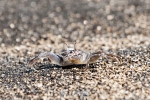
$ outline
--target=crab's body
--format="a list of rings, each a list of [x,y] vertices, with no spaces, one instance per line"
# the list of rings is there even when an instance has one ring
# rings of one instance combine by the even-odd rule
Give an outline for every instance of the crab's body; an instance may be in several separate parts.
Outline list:
[[[46,52],[42,53],[38,56],[34,58],[29,61],[29,65],[32,65],[36,62],[42,58],[47,58],[50,63],[59,65],[60,66],[65,66],[77,64],[89,64],[95,62],[99,57],[99,55],[97,54],[91,53],[87,53],[83,51],[79,50],[73,51],[75,50],[70,50],[68,51],[62,52],[62,53],[58,55],[59,54],[55,54],[51,52]]]
[[[57,54],[50,52],[46,52],[42,53],[38,56],[30,60],[29,63],[30,67],[32,65],[42,58],[47,58],[50,63],[55,64],[61,66],[65,66],[77,64],[88,64],[86,65],[96,62],[101,55],[103,53],[99,52],[101,51],[92,53],[87,53],[81,50],[77,50],[74,45],[74,49],[69,50],[67,49],[63,52],[61,54]]]

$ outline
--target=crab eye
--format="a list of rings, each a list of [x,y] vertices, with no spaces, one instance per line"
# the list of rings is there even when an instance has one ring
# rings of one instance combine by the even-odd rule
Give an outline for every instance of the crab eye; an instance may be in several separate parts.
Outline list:
[[[73,53],[74,51],[75,50],[70,50],[70,53]]]

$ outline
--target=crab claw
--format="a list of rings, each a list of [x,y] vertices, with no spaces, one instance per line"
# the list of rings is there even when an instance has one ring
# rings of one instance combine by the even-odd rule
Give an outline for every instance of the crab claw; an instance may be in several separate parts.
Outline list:
[[[48,58],[48,61],[52,63],[53,64],[61,65],[59,64],[61,64],[61,60],[62,60],[59,56],[53,53],[49,52],[45,52],[43,53],[42,53],[38,56],[34,58],[29,61],[28,65],[31,66],[41,59],[44,58]]]
[[[90,63],[90,64],[95,62],[99,59],[100,55],[98,54],[95,54],[91,55],[91,56],[88,63]]]
[[[28,62],[29,67],[30,66],[31,66],[36,62],[40,60],[40,58],[36,57],[32,59]]]

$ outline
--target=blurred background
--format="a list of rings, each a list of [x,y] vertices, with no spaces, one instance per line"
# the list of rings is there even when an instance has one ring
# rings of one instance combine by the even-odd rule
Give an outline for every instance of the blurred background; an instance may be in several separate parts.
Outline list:
[[[140,45],[140,44],[144,44],[149,45],[146,41],[149,36],[150,30],[150,0],[104,0],[106,1],[100,0],[0,0],[0,9],[1,7],[0,14],[0,47],[14,46],[25,45],[32,46],[29,44],[49,46],[51,49],[53,45],[57,45],[60,43],[67,42],[71,43],[75,41],[79,42],[79,47],[91,48],[90,44],[91,45],[95,45],[93,49],[97,50],[98,49],[108,46],[108,48],[119,48],[136,47]],[[62,44],[59,45],[62,46]]]

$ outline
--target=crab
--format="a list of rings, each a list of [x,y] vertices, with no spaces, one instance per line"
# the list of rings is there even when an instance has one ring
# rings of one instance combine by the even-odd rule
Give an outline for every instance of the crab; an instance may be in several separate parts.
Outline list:
[[[44,52],[40,54],[36,57],[30,60],[29,62],[29,66],[31,66],[37,62],[38,61],[44,58],[47,58],[48,60],[51,64],[55,64],[61,66],[77,65],[80,64],[86,64],[87,67],[88,65],[96,62],[100,57],[101,56],[107,56],[116,58],[120,58],[119,57],[111,54],[109,54],[99,51],[91,53],[88,53],[84,51],[77,49],[76,48],[76,43],[74,43],[74,48],[70,49],[67,47],[67,49],[66,47],[64,51],[59,54],[57,54],[50,52]],[[67,46],[67,44],[65,45]]]

